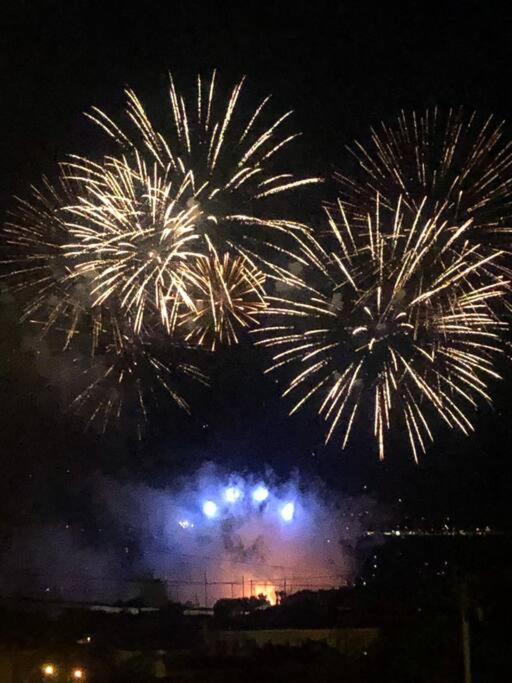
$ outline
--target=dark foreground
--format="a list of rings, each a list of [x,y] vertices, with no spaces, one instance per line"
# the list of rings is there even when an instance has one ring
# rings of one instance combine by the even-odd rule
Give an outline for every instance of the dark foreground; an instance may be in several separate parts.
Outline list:
[[[263,599],[223,600],[210,612],[170,603],[149,609],[138,604],[112,606],[88,605],[76,606],[9,599],[0,609],[0,682],[5,683],[40,681],[142,682],[147,681],[257,683],[342,681],[348,683],[455,683],[464,680],[464,656],[471,666],[472,683],[490,683],[512,680],[507,672],[510,602],[510,581],[503,575],[500,580],[482,582],[482,578],[460,577],[438,584],[408,586],[400,590],[385,585],[314,592],[306,591],[282,598],[281,604],[271,607]]]

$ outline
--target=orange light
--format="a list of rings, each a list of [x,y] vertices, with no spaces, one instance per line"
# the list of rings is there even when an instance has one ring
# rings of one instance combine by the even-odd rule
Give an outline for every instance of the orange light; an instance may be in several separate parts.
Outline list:
[[[83,680],[85,677],[85,673],[83,669],[77,668],[72,671],[72,678],[75,680]]]
[[[267,582],[254,584],[253,589],[254,596],[258,596],[263,595],[268,601],[272,605],[276,605],[276,587],[271,583]]]
[[[44,676],[52,677],[56,675],[56,668],[53,664],[49,663],[45,663],[47,664],[42,665],[41,669]]]

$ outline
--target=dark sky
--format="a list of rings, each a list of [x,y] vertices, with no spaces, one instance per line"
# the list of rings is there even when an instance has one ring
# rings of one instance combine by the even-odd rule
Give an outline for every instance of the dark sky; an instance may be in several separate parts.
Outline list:
[[[70,151],[97,152],[98,137],[81,113],[94,103],[113,113],[120,112],[122,88],[129,84],[148,97],[164,85],[169,68],[183,80],[217,66],[228,83],[245,72],[258,93],[274,92],[280,108],[294,106],[296,122],[304,132],[303,160],[312,171],[327,171],[344,160],[344,145],[383,118],[392,118],[403,108],[461,104],[512,119],[510,18],[489,3],[353,2],[202,2],[195,0],[139,3],[84,0],[7,2],[0,21],[1,117],[0,156],[0,207],[4,215],[13,194],[21,194],[44,173],[54,174],[56,162]],[[503,382],[496,394],[495,412],[484,410],[477,420],[477,434],[469,439],[443,431],[419,467],[412,464],[398,441],[384,465],[377,462],[365,443],[359,442],[343,454],[322,446],[321,426],[307,410],[288,420],[285,404],[276,400],[276,388],[270,379],[261,379],[262,359],[245,345],[215,360],[212,392],[198,401],[195,416],[189,420],[165,411],[155,419],[143,443],[122,432],[106,436],[83,434],[81,423],[70,416],[25,349],[12,307],[4,300],[1,313],[0,416],[2,423],[2,471],[0,493],[5,519],[52,515],[80,506],[88,473],[100,468],[118,477],[162,483],[209,457],[240,468],[256,468],[270,462],[283,476],[293,467],[321,475],[341,491],[360,492],[364,486],[378,498],[402,505],[405,513],[437,519],[448,515],[463,522],[508,524],[511,519],[508,503],[512,409],[509,400],[510,380]]]

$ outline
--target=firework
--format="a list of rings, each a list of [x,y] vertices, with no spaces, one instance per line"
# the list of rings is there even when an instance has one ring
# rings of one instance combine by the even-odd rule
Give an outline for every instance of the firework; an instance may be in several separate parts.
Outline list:
[[[73,262],[66,254],[65,248],[69,240],[65,208],[74,199],[76,189],[70,180],[61,175],[55,185],[44,179],[40,188],[33,187],[30,200],[17,199],[17,207],[3,228],[2,261],[3,269],[2,276],[14,294],[19,295],[22,301],[21,319],[38,325],[43,336],[51,330],[64,334],[64,348],[68,347],[75,336],[84,324],[92,331],[99,309],[92,311],[87,279],[75,276]]]
[[[69,240],[65,247],[65,254],[76,263],[75,270],[76,275],[89,278],[93,306],[113,303],[133,319],[134,331],[138,335],[144,322],[158,314],[168,333],[174,329],[178,311],[182,306],[195,308],[187,290],[190,280],[188,260],[200,258],[200,237],[195,231],[196,210],[188,193],[190,186],[188,179],[171,179],[168,173],[159,171],[155,163],[149,169],[139,156],[135,155],[134,164],[125,159],[108,159],[101,165],[81,158],[69,166],[73,179],[86,189],[67,207]]]
[[[396,121],[389,125],[384,123],[377,129],[372,129],[370,143],[366,145],[356,142],[349,149],[355,160],[355,166],[349,175],[339,172],[335,174],[346,210],[353,221],[365,224],[367,212],[374,213],[376,193],[380,195],[381,210],[393,213],[398,196],[402,196],[403,204],[414,216],[427,195],[432,213],[442,210],[445,219],[452,225],[459,225],[471,219],[472,223],[468,234],[485,235],[485,244],[490,241],[499,246],[500,239],[509,244],[512,230],[512,143],[505,139],[504,124],[496,121],[492,116],[485,118],[474,112],[469,114],[460,109],[449,109],[444,115],[437,107],[423,112],[402,113]]]
[[[33,188],[30,200],[18,200],[18,206],[3,231],[3,275],[11,290],[22,302],[22,320],[37,326],[50,351],[59,355],[66,385],[80,389],[70,402],[71,408],[84,415],[89,423],[106,430],[114,421],[130,415],[140,436],[151,407],[164,395],[182,409],[190,411],[183,389],[190,378],[206,385],[207,378],[192,359],[192,349],[178,332],[162,340],[158,323],[160,315],[169,327],[180,306],[192,305],[181,283],[185,281],[184,267],[188,254],[185,247],[190,230],[190,207],[173,211],[186,187],[172,194],[172,186],[161,173],[151,177],[142,163],[134,169],[118,159],[101,165],[76,160],[74,164],[65,166],[55,186],[44,180],[41,188]],[[130,276],[142,290],[138,296],[130,286]],[[152,248],[160,250],[158,254],[147,254]]]
[[[269,198],[318,182],[320,178],[301,178],[282,168],[275,170],[274,160],[299,134],[283,132],[291,112],[276,118],[267,116],[270,97],[265,98],[250,115],[241,105],[243,80],[236,84],[226,102],[218,97],[215,72],[207,83],[198,77],[195,103],[187,104],[170,79],[170,117],[167,130],[157,131],[134,92],[127,90],[127,114],[133,128],[131,137],[98,109],[89,116],[121,144],[123,155],[106,157],[98,163],[78,156],[62,166],[63,176],[56,187],[46,184],[43,191],[34,191],[34,202],[20,202],[20,218],[7,226],[7,276],[16,289],[34,292],[26,304],[24,318],[39,320],[45,332],[58,326],[65,331],[67,348],[83,318],[89,316],[91,330],[101,309],[114,309],[132,319],[136,335],[157,316],[169,334],[174,332],[177,320],[198,321],[199,329],[190,338],[205,340],[206,317],[202,299],[206,290],[220,297],[212,321],[221,337],[231,342],[237,339],[233,323],[248,325],[255,307],[261,307],[262,275],[257,272],[251,253],[276,257],[287,251],[280,244],[307,231],[304,225],[286,218]],[[237,310],[238,303],[226,307],[225,294],[232,285],[239,293],[241,280],[252,283],[254,304]],[[199,311],[189,293],[193,284],[198,295]],[[222,272],[229,274],[231,284],[221,283]],[[208,285],[204,279],[209,272],[214,280]],[[248,301],[248,290],[239,296]]]
[[[186,311],[183,316],[181,322],[185,329],[189,329],[186,339],[201,345],[207,345],[213,352],[219,344],[230,344],[238,342],[238,330],[257,324],[257,314],[262,312],[266,307],[263,288],[265,280],[264,274],[259,270],[244,256],[234,256],[224,252],[221,258],[210,243],[209,248],[209,257],[197,259],[190,267],[190,276],[194,283],[190,290],[195,309]]]
[[[299,134],[285,130],[291,111],[275,119],[269,114],[269,96],[249,113],[241,106],[243,79],[236,84],[225,102],[217,94],[215,72],[206,84],[198,77],[195,103],[189,105],[170,80],[170,116],[167,129],[157,130],[133,91],[127,91],[127,114],[133,130],[129,135],[98,109],[90,116],[120,144],[114,155],[95,161],[77,155],[61,166],[62,175],[55,186],[45,181],[42,191],[34,189],[30,201],[20,200],[17,214],[3,233],[5,275],[12,289],[24,296],[23,319],[39,323],[44,333],[60,331],[66,335],[62,350],[82,370],[83,388],[72,404],[105,427],[134,406],[145,421],[148,406],[158,389],[163,389],[184,410],[189,406],[176,384],[183,375],[205,382],[202,372],[187,360],[191,345],[215,349],[219,343],[237,343],[240,329],[256,323],[256,314],[265,309],[264,275],[249,253],[286,254],[291,238],[307,233],[306,226],[290,219],[275,198],[302,187],[320,182],[320,178],[301,177],[274,162]],[[167,333],[161,341],[161,327]]]
[[[269,371],[284,367],[295,369],[283,395],[297,395],[292,414],[309,401],[318,400],[320,414],[327,420],[327,442],[338,429],[344,448],[356,423],[371,424],[381,459],[384,455],[386,433],[401,422],[416,460],[433,436],[431,425],[433,416],[467,434],[472,428],[470,414],[480,399],[491,401],[486,382],[498,376],[493,361],[501,353],[500,332],[503,326],[494,315],[493,303],[503,295],[505,284],[491,267],[498,254],[484,256],[465,239],[471,223],[452,229],[438,214],[428,215],[424,201],[411,221],[398,202],[391,225],[382,225],[378,215],[368,218],[366,230],[350,228],[341,202],[336,209],[345,220],[338,225],[328,211],[329,232],[321,240],[304,243],[302,261],[309,264],[302,275],[290,275],[284,282],[291,289],[291,298],[271,297],[269,313],[277,322],[253,331],[261,336],[259,343],[274,349],[274,362]]]
[[[160,398],[170,399],[179,408],[190,413],[190,406],[185,396],[187,387],[192,382],[208,385],[208,378],[191,358],[192,349],[185,343],[166,336],[162,339],[159,333],[144,327],[139,334],[133,334],[133,322],[125,317],[118,318],[112,315],[98,326],[95,353],[93,357],[75,356],[74,363],[79,370],[81,389],[71,403],[71,408],[87,417],[87,425],[95,426],[104,432],[113,422],[127,418],[129,427],[135,425],[139,438],[148,419],[150,410],[158,404]]]
[[[225,252],[227,243],[236,247],[273,236],[277,240],[304,231],[306,226],[279,215],[270,199],[321,181],[319,177],[299,177],[291,170],[282,166],[276,167],[276,158],[301,134],[285,131],[291,110],[276,118],[268,114],[270,96],[264,98],[254,110],[248,114],[245,105],[241,104],[244,79],[235,85],[226,101],[217,95],[216,72],[206,82],[198,75],[195,100],[189,101],[179,93],[171,75],[169,89],[169,102],[166,107],[171,113],[162,130],[155,126],[140,100],[132,90],[126,90],[127,102],[126,112],[131,132],[127,133],[101,110],[95,108],[87,115],[128,152],[137,153],[166,172],[171,172],[191,187],[194,205],[201,220],[197,221],[196,229],[207,235],[217,249]]]

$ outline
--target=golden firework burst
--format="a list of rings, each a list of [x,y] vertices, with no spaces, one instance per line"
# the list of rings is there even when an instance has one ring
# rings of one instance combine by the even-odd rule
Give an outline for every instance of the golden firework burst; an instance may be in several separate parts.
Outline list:
[[[493,266],[500,254],[482,255],[476,245],[470,245],[466,238],[470,222],[452,229],[439,214],[428,215],[424,200],[411,220],[398,201],[392,223],[384,225],[379,221],[378,201],[376,215],[367,219],[366,229],[351,229],[340,201],[336,210],[344,220],[339,225],[327,211],[328,230],[321,242],[312,239],[303,244],[301,259],[305,270],[282,279],[291,297],[272,297],[269,313],[277,322],[253,331],[262,336],[258,343],[274,349],[274,362],[269,371],[292,366],[295,371],[283,394],[298,395],[292,414],[309,401],[318,400],[320,413],[328,423],[327,442],[338,428],[342,434],[341,444],[344,448],[359,417],[360,424],[370,420],[380,457],[384,457],[386,432],[402,423],[415,460],[433,437],[431,422],[433,416],[466,433],[472,429],[470,413],[480,399],[491,400],[486,381],[498,377],[492,360],[501,353],[500,332],[503,326],[493,311],[493,303],[503,295],[506,282]]]
[[[187,290],[190,279],[187,260],[200,257],[199,245],[200,237],[195,231],[196,212],[187,195],[188,180],[172,180],[166,172],[160,172],[154,163],[149,169],[139,156],[135,154],[135,164],[125,159],[107,159],[102,165],[81,159],[70,166],[73,179],[80,182],[85,191],[77,196],[75,204],[67,206],[69,241],[64,248],[67,256],[76,264],[74,272],[78,276],[89,278],[93,306],[114,302],[133,319],[135,333],[140,332],[143,323],[157,313],[168,332],[174,330],[178,309],[183,305],[194,308]]]
[[[195,98],[188,100],[178,90],[171,75],[169,85],[169,102],[165,106],[172,114],[161,128],[157,127],[134,90],[127,90],[126,115],[130,122],[129,132],[96,107],[87,115],[124,149],[141,155],[151,164],[156,163],[161,170],[171,171],[192,188],[193,200],[202,218],[196,229],[201,230],[220,251],[224,251],[226,242],[237,245],[253,244],[272,235],[278,240],[305,231],[305,225],[282,215],[283,205],[277,208],[270,202],[271,198],[321,182],[321,177],[301,177],[278,161],[282,153],[301,134],[286,130],[292,112],[288,111],[277,118],[270,113],[270,96],[265,97],[253,111],[242,104],[245,78],[236,83],[226,100],[218,95],[217,78],[215,70],[210,79],[197,78]]]
[[[180,324],[189,330],[186,339],[201,345],[207,345],[213,352],[219,344],[230,344],[238,342],[239,330],[257,324],[257,315],[266,309],[264,290],[265,276],[247,257],[225,253],[221,257],[210,242],[208,258],[197,259],[190,267],[190,276],[194,283],[190,291],[195,308],[185,312]]]
[[[102,314],[99,309],[92,310],[87,278],[77,277],[72,260],[67,256],[65,248],[69,241],[69,234],[66,222],[66,206],[74,200],[78,187],[62,174],[54,185],[44,178],[40,187],[32,186],[30,199],[17,199],[16,207],[3,227],[1,262],[3,266],[2,276],[13,293],[20,296],[22,303],[21,320],[33,323],[39,327],[43,336],[51,330],[64,334],[63,347],[67,348],[83,324],[91,331],[94,327],[97,316]]]
[[[135,426],[139,439],[149,418],[150,409],[159,403],[159,398],[170,398],[179,409],[190,412],[190,405],[185,396],[192,381],[208,386],[208,378],[198,365],[194,349],[175,335],[171,338],[144,326],[138,334],[134,334],[132,321],[124,315],[120,318],[111,316],[97,328],[97,338],[94,356],[75,356],[74,361],[79,373],[79,383],[83,385],[73,400],[70,408],[86,416],[87,426],[94,426],[104,432],[114,422],[125,420],[128,429]]]
[[[506,134],[505,125],[491,116],[486,117],[474,112],[466,112],[461,108],[444,111],[436,107],[422,112],[402,112],[394,122],[372,129],[369,143],[364,144],[358,141],[348,148],[355,161],[355,166],[349,174],[338,170],[335,176],[339,184],[340,195],[351,221],[365,224],[367,213],[375,211],[375,195],[379,194],[382,211],[394,212],[398,196],[402,196],[403,207],[414,215],[427,197],[432,214],[441,211],[450,225],[459,225],[472,219],[468,236],[474,235],[479,240],[484,230],[484,243],[509,244],[512,231],[512,142]]]

